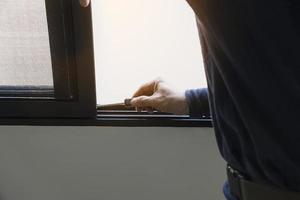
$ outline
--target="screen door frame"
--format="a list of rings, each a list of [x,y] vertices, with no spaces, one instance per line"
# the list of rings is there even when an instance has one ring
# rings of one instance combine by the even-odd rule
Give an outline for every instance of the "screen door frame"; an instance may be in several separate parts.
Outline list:
[[[84,8],[80,6],[79,1],[71,0],[45,0],[49,34],[49,38],[52,64],[53,78],[53,91],[49,88],[38,87],[32,86],[33,87],[16,88],[10,87],[0,88],[0,118],[96,118],[96,95],[93,44],[91,6]]]

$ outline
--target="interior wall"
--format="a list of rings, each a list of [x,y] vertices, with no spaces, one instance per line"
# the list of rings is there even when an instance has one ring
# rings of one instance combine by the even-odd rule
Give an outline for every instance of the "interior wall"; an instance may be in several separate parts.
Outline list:
[[[224,199],[221,192],[221,188],[225,178],[225,164],[219,155],[214,136],[213,130],[209,128],[124,128],[102,127],[0,127],[0,200],[7,200],[111,200],[209,200]]]

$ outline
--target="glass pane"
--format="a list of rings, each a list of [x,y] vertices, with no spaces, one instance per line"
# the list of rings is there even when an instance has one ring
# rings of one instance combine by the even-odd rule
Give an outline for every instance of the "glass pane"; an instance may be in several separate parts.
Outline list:
[[[1,0],[0,3],[0,50],[0,86],[53,86],[52,70],[49,39],[45,4],[45,0]]]
[[[98,0],[93,2],[93,14],[94,30],[97,88],[98,104],[106,104],[122,102],[124,98],[130,97],[133,93],[142,83],[147,82],[159,76],[181,90],[204,87],[206,87],[206,82],[197,27],[194,13],[185,1],[181,0]]]

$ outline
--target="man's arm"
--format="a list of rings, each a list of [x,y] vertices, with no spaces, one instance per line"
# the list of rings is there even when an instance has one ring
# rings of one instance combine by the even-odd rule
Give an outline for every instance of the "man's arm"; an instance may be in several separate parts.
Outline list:
[[[189,113],[191,117],[196,117],[209,116],[211,115],[209,107],[208,90],[207,88],[201,88],[203,89],[187,90],[185,93],[187,103],[189,107]]]
[[[192,90],[188,90],[184,93],[176,92],[170,87],[161,79],[157,79],[141,86],[133,96],[131,101],[131,105],[137,108],[137,110],[146,110],[150,111],[153,109],[164,112],[182,115],[186,115],[188,114],[192,117],[210,116],[210,113],[208,99],[208,92],[207,88]]]

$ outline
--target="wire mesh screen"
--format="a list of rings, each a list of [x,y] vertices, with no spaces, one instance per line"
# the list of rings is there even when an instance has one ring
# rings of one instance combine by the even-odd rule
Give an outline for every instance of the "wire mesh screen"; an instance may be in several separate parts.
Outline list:
[[[44,0],[1,0],[0,3],[0,86],[53,86],[53,82],[50,51],[48,27],[47,22],[45,2]]]

